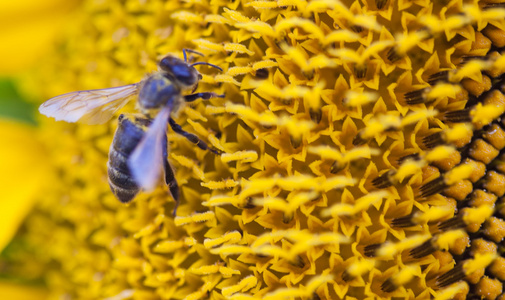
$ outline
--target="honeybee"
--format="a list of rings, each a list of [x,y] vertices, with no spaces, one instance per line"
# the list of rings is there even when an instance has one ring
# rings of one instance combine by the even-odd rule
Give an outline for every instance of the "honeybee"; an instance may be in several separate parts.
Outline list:
[[[99,124],[104,123],[111,119],[113,115],[131,99],[137,96],[137,106],[143,115],[119,115],[118,126],[111,145],[107,164],[108,172],[108,179],[111,190],[118,200],[124,203],[131,202],[141,189],[148,191],[153,190],[159,183],[163,172],[165,176],[165,181],[175,202],[174,216],[179,202],[179,189],[172,169],[168,161],[166,129],[168,123],[175,132],[182,135],[203,150],[210,150],[217,154],[216,150],[210,149],[205,143],[195,135],[185,131],[173,119],[171,115],[179,110],[184,103],[200,99],[208,100],[213,97],[224,97],[224,95],[208,92],[194,93],[202,76],[193,66],[198,65],[207,65],[222,71],[218,66],[205,62],[188,63],[186,52],[204,55],[193,50],[183,49],[184,60],[169,55],[160,60],[158,64],[160,70],[148,76],[140,82],[124,86],[102,89],[78,91],[57,96],[46,101],[39,108],[40,113],[50,117],[68,122],[79,122],[87,124]],[[182,95],[186,91],[193,91],[189,94]]]

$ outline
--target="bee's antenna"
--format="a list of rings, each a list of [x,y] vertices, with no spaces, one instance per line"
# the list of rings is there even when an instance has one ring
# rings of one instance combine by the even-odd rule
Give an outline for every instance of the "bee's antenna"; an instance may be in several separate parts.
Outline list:
[[[183,49],[183,51],[184,61],[187,62],[187,56],[186,52],[192,53],[203,56],[205,55],[201,53],[191,49]]]
[[[223,71],[222,68],[221,68],[216,65],[210,63],[204,62],[197,62],[192,64],[191,65],[191,66],[200,65],[207,65],[215,68],[221,71]]]

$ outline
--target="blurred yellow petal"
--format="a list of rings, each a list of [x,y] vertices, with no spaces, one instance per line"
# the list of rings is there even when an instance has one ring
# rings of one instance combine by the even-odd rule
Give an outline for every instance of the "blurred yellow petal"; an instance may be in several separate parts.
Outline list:
[[[39,300],[46,299],[48,295],[47,290],[42,288],[34,287],[24,285],[20,285],[4,282],[0,282],[0,299],[31,300]]]
[[[0,73],[7,74],[11,74],[31,66],[50,51],[55,40],[59,32],[61,33],[64,23],[69,20],[70,15],[69,13],[76,5],[78,1],[54,0],[41,1],[33,0],[20,0],[18,1],[0,1],[0,45],[0,56],[2,59],[0,66]]]
[[[34,205],[35,200],[40,192],[42,187],[51,183],[48,176],[48,172],[47,157],[44,156],[44,152],[41,145],[36,138],[36,129],[27,125],[7,120],[0,120],[0,140],[4,144],[0,149],[0,180],[2,188],[0,190],[0,229],[0,251],[4,248],[16,232],[24,218]]]

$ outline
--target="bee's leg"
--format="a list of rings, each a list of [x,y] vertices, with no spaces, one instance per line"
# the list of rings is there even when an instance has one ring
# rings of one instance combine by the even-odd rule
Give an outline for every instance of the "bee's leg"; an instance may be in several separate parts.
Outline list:
[[[179,202],[179,188],[172,168],[168,160],[165,160],[165,179],[166,183],[168,186],[172,196],[175,202],[174,211],[173,209],[173,214],[175,217]]]
[[[192,143],[196,145],[201,149],[204,150],[208,150],[216,154],[220,154],[220,151],[215,149],[209,148],[205,142],[203,141],[197,136],[191,133],[184,131],[181,126],[174,121],[173,118],[169,118],[169,123],[174,132],[175,132],[183,136]]]
[[[212,92],[203,92],[199,93],[196,93],[183,96],[186,102],[191,102],[201,98],[201,99],[208,100],[211,98],[216,97],[223,98],[226,96],[223,94],[220,95]]]

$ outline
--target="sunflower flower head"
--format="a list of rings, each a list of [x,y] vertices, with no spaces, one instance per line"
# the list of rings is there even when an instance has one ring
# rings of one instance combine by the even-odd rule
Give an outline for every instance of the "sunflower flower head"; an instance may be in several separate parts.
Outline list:
[[[222,155],[202,150],[169,130],[169,158],[181,190],[181,203],[174,218],[171,213],[175,204],[163,186],[151,193],[141,193],[130,206],[119,203],[108,189],[106,168],[107,154],[117,122],[94,126],[69,124],[42,118],[40,131],[58,176],[38,199],[39,205],[26,222],[19,238],[36,247],[32,254],[42,266],[40,272],[55,297],[102,299],[282,299],[365,299],[394,297],[424,299],[502,298],[505,269],[503,240],[505,236],[505,168],[502,151],[505,147],[505,95],[505,7],[494,1],[341,1],[337,0],[217,1],[112,1],[84,1],[82,15],[54,56],[40,70],[36,81],[26,83],[26,91],[49,97],[69,91],[123,85],[140,81],[144,74],[155,71],[158,60],[168,53],[181,57],[183,47],[200,51],[204,56],[191,58],[221,66],[223,73],[205,66],[197,66],[202,76],[197,91],[211,91],[226,96],[187,104],[175,119],[186,130],[196,134]],[[122,111],[135,112],[133,104]]]

